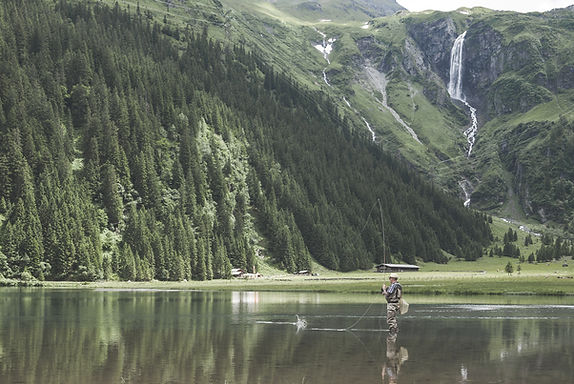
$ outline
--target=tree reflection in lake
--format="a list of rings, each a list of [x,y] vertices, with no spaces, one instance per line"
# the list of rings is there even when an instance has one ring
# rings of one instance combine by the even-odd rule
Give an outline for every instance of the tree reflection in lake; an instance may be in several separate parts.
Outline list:
[[[99,383],[350,383],[428,382],[437,383],[476,382],[565,383],[574,377],[574,306],[501,305],[413,304],[408,314],[400,318],[401,332],[397,339],[386,340],[384,304],[379,296],[364,297],[305,293],[114,291],[74,291],[1,289],[0,294],[0,383]],[[297,314],[307,322],[307,328],[297,327]],[[374,303],[372,312],[360,319],[369,303]],[[354,331],[339,331],[360,320]]]

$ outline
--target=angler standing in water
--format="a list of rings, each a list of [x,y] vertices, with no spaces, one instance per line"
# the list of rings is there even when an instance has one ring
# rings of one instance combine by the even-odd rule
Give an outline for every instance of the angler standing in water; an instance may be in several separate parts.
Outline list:
[[[398,282],[398,275],[395,273],[390,273],[389,278],[391,285],[387,286],[383,283],[381,290],[382,294],[384,294],[387,302],[387,323],[389,326],[389,332],[396,334],[399,330],[398,325],[396,317],[400,312],[400,302],[402,295],[402,286]]]

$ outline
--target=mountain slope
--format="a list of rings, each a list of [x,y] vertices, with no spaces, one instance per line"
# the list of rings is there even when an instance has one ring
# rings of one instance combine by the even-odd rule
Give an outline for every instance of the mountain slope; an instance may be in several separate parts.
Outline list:
[[[330,268],[344,270],[367,268],[386,257],[388,261],[448,260],[444,252],[469,259],[478,258],[491,236],[485,217],[464,209],[456,200],[424,181],[411,170],[353,132],[353,127],[328,95],[302,87],[239,45],[222,45],[208,38],[207,31],[199,34],[172,24],[154,22],[144,10],[77,2],[36,0],[31,2],[4,1],[0,14],[0,136],[0,215],[0,274],[24,278],[93,280],[101,278],[182,280],[229,277],[232,266],[252,271],[263,258],[290,272],[311,268],[311,257]],[[386,240],[383,245],[379,220],[372,219],[378,198],[383,210]]]
[[[383,146],[387,152],[405,159],[442,187],[458,195],[473,206],[518,219],[533,218],[542,222],[553,221],[565,226],[574,218],[569,208],[556,209],[556,204],[567,207],[574,198],[569,187],[558,196],[551,191],[571,182],[568,166],[562,159],[568,158],[568,146],[551,145],[550,130],[539,129],[527,147],[523,141],[509,150],[523,153],[520,159],[508,158],[508,138],[525,123],[543,126],[549,121],[561,126],[560,136],[569,141],[574,105],[571,96],[573,84],[573,7],[542,13],[521,14],[477,8],[446,12],[399,13],[364,21],[344,17],[327,21],[285,12],[263,12],[240,1],[226,1],[225,5],[236,11],[236,21],[250,12],[254,25],[265,25],[260,38],[246,41],[270,61],[302,83],[331,95],[342,113],[353,123],[354,129]],[[464,132],[472,125],[469,108],[449,95],[451,52],[455,39],[467,30],[462,51],[462,96],[476,111],[478,128],[469,157],[470,143]],[[527,149],[533,145],[549,154],[548,166]],[[536,175],[546,173],[550,176],[541,189]],[[284,31],[280,34],[273,33],[278,25]]]

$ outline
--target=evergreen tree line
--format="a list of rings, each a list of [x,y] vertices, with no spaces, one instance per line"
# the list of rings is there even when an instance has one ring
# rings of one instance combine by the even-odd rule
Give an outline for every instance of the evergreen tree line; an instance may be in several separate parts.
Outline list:
[[[208,34],[170,28],[169,33],[140,14],[99,4],[36,0],[3,2],[0,9],[0,273],[4,276],[83,280],[106,278],[171,280],[229,278],[232,266],[252,271],[257,265],[257,254],[270,255],[276,264],[290,272],[311,268],[311,259],[337,271],[366,268],[388,255],[387,261],[447,261],[443,251],[459,256],[479,254],[492,237],[485,216],[465,209],[460,202],[433,187],[405,165],[387,155],[357,132],[327,96],[298,87],[292,79],[274,70],[242,47],[224,46],[209,39]],[[382,202],[386,241],[383,245],[381,223],[370,214],[377,197]]]
[[[536,253],[536,261],[541,262],[549,262],[553,260],[559,260],[564,257],[569,256],[574,257],[574,245],[571,241],[563,239],[559,237],[555,239],[549,234],[544,234],[541,239],[542,245],[540,249]],[[530,261],[530,256],[528,260]]]

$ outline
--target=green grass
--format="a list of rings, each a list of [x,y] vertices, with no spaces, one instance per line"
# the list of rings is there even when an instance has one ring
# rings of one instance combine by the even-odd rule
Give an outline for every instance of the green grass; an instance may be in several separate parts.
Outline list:
[[[523,271],[520,275],[515,273],[511,276],[503,272],[416,272],[402,273],[400,280],[404,287],[405,294],[462,295],[546,295],[558,296],[574,295],[574,286],[572,270],[545,273]],[[69,282],[44,282],[42,286],[50,288],[87,288],[92,289],[101,288],[124,289],[166,289],[236,291],[280,291],[303,292],[370,293],[378,293],[386,275],[372,272],[368,274],[359,274],[355,273],[336,276],[305,277],[285,275],[249,280],[242,279],[224,280],[215,280],[203,282],[97,282],[91,283]]]
[[[422,294],[428,295],[534,295],[569,296],[574,295],[574,267],[571,259],[568,267],[562,267],[562,262],[535,264],[523,263],[521,272],[510,275],[504,272],[504,267],[508,261],[513,262],[516,268],[517,259],[484,257],[476,262],[452,261],[445,265],[430,263],[422,264],[421,271],[400,273],[400,282],[404,285],[405,294],[412,295]],[[243,279],[179,282],[125,282],[111,281],[87,283],[79,282],[43,282],[42,286],[49,288],[124,289],[170,289],[193,290],[244,291],[328,292],[350,294],[372,294],[379,293],[381,284],[386,281],[387,275],[370,271],[363,271],[347,273],[327,271],[319,267],[319,276],[296,276],[281,272],[256,279]],[[14,285],[19,283],[12,281],[8,284],[4,280],[4,285]]]

